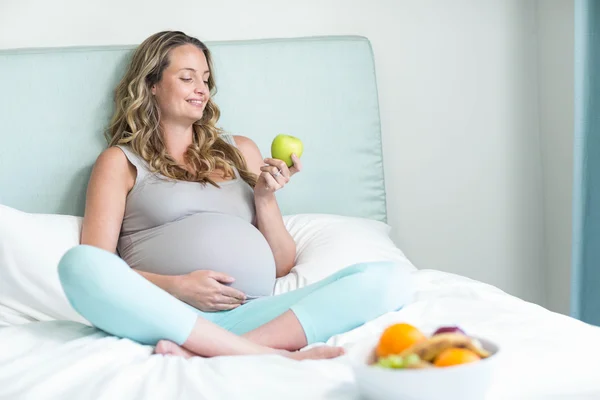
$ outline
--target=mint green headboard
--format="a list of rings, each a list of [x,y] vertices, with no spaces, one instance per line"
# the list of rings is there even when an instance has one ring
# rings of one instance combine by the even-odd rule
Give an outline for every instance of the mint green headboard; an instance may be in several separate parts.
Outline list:
[[[230,132],[251,137],[258,145],[265,156],[269,156],[271,140],[280,132],[300,137],[304,141],[303,170],[278,196],[283,214],[308,213],[329,213],[386,220],[386,209],[377,90],[373,55],[369,41],[364,37],[342,36],[220,42],[206,42],[214,56],[218,93],[215,99],[222,112],[220,126]],[[96,157],[106,146],[103,131],[111,114],[113,89],[122,75],[134,46],[29,49],[0,51],[0,204],[31,212],[83,215],[87,181]]]

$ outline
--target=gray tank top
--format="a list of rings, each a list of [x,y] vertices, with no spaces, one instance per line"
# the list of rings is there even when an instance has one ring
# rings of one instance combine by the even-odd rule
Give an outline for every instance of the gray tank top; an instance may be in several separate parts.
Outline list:
[[[197,270],[210,270],[222,272],[234,277],[236,281],[230,285],[244,292],[249,299],[271,295],[274,289],[276,272],[273,254],[267,241],[254,224],[255,216],[253,190],[241,177],[234,167],[235,179],[218,183],[220,188],[199,183],[173,180],[151,172],[146,162],[125,146],[118,146],[137,170],[135,184],[127,196],[124,216],[117,248],[119,254],[132,268],[164,275],[181,275]],[[229,134],[220,136],[235,147],[234,138]]]

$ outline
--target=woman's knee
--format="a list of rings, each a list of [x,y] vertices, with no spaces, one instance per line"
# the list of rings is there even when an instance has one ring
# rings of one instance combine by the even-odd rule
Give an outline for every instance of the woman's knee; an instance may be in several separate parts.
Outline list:
[[[58,265],[58,274],[61,285],[66,292],[76,287],[80,288],[84,286],[89,290],[92,285],[102,285],[104,282],[103,276],[109,271],[105,269],[110,267],[110,261],[115,262],[110,258],[118,256],[99,248],[87,245],[78,245],[67,251],[62,257]]]
[[[414,293],[414,282],[412,272],[395,262],[384,262],[368,263],[356,265],[362,269],[357,276],[357,283],[358,295],[370,300],[372,306],[379,309],[383,312],[394,311],[399,309],[412,301]]]
[[[89,264],[88,260],[90,251],[89,246],[79,245],[68,250],[61,258],[58,264],[58,274],[61,284],[77,281],[80,276],[85,275],[85,270]]]

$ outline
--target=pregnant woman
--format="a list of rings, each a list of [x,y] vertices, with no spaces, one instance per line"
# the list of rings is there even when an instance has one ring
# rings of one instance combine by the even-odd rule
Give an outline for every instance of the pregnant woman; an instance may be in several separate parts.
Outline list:
[[[294,165],[289,169],[283,161],[263,158],[254,142],[248,138],[226,134],[216,127],[221,112],[211,98],[216,91],[210,51],[202,42],[181,32],[169,31],[152,35],[137,48],[126,72],[115,92],[115,112],[108,130],[109,146],[97,159],[89,183],[80,245],[68,251],[59,262],[59,276],[68,300],[78,312],[95,326],[111,334],[155,346],[155,353],[181,355],[185,357],[274,353],[297,359],[337,357],[344,351],[340,348],[324,346],[296,352],[311,343],[327,341],[333,335],[347,331],[383,314],[401,308],[411,298],[410,274],[393,263],[381,262],[352,265],[317,283],[282,295],[272,296],[276,278],[287,274],[295,264],[296,247],[284,224],[275,195],[301,168],[301,161],[294,156]]]

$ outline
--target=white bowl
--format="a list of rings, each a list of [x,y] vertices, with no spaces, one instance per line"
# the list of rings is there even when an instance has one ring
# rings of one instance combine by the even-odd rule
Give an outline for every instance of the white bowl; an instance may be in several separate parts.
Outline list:
[[[385,400],[389,399],[400,400],[480,400],[484,399],[491,382],[493,371],[499,349],[498,346],[488,340],[476,337],[491,356],[476,362],[450,367],[423,369],[388,369],[369,365],[370,361],[374,359],[374,350],[378,340],[372,340],[355,345],[349,352],[357,384],[362,395],[368,400]]]

